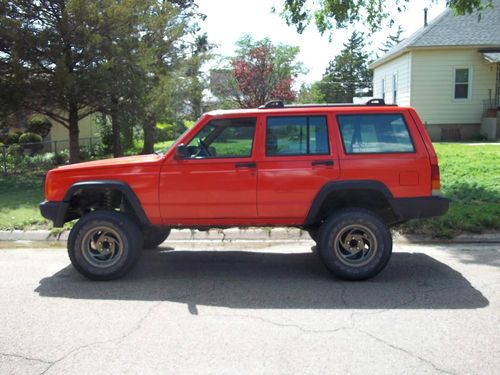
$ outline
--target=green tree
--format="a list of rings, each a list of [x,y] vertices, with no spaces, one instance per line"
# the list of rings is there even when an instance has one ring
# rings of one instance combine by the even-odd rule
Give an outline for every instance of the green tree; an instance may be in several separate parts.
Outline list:
[[[93,89],[96,78],[95,40],[94,36],[100,22],[93,17],[93,7],[83,0],[35,1],[23,0],[9,1],[3,0],[0,4],[0,38],[2,42],[2,52],[0,58],[3,69],[9,80],[8,85],[13,91],[22,93],[23,105],[30,109],[48,116],[68,129],[70,144],[70,162],[79,162],[79,131],[78,122],[96,110],[89,105],[95,93]],[[10,101],[2,94],[2,101]]]
[[[164,96],[172,93],[164,88],[176,86],[171,81],[179,64],[186,56],[184,50],[186,37],[195,31],[196,8],[192,0],[159,1],[155,0],[0,0],[0,70],[2,74],[0,100],[0,109],[10,106],[13,101],[10,95],[17,95],[15,102],[31,110],[44,114],[68,128],[70,143],[70,162],[79,161],[79,121],[92,113],[102,111],[110,116],[113,124],[114,155],[122,155],[120,140],[121,124],[128,123],[128,118],[145,119],[158,118],[164,111]],[[144,125],[145,151],[152,152],[154,125],[147,121],[148,125]]]
[[[208,88],[207,79],[206,75],[202,71],[202,65],[212,57],[210,52],[213,47],[209,42],[206,34],[202,34],[197,37],[194,44],[193,44],[190,58],[186,62],[186,68],[187,88],[186,99],[187,103],[190,108],[190,117],[193,121],[197,119],[202,115],[203,109],[203,91]]]
[[[306,84],[302,84],[296,101],[299,103],[306,104],[325,103],[325,100],[321,85],[321,80],[308,85]]]
[[[294,25],[299,33],[302,33],[313,19],[320,33],[337,28],[344,28],[357,22],[361,22],[369,27],[372,32],[378,30],[383,26],[383,21],[389,19],[389,23],[392,24],[393,20],[390,16],[389,11],[396,9],[400,12],[406,8],[406,4],[411,0],[394,0],[390,1],[380,0],[325,0],[315,3],[320,5],[315,7],[311,0],[284,0],[282,16],[283,16],[288,25]],[[446,0],[446,4],[453,10],[456,15],[469,14],[479,9],[479,11],[492,6],[492,0]]]
[[[362,92],[366,95],[370,95],[372,80],[372,74],[368,67],[368,54],[364,51],[365,45],[363,38],[363,34],[355,31],[351,35],[346,43],[344,43],[344,47],[340,54],[333,59],[326,70],[325,74],[319,84],[319,91],[323,94],[323,98],[326,102],[335,103],[341,102],[346,103],[352,103],[353,97]]]
[[[383,47],[379,48],[379,52],[383,55],[395,46],[401,42],[401,36],[404,31],[403,26],[399,25],[397,30],[396,30],[395,34],[390,34]]]

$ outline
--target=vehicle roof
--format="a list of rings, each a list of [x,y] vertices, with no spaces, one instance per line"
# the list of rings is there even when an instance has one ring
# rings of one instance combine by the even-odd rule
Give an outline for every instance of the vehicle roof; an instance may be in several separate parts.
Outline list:
[[[320,113],[331,112],[352,112],[367,113],[390,112],[401,112],[410,108],[408,107],[402,107],[395,105],[384,105],[378,106],[345,104],[347,105],[314,105],[292,106],[286,106],[282,108],[263,108],[221,110],[215,110],[205,113],[205,115],[215,117],[241,115],[248,116],[255,114],[255,115],[266,114],[278,115],[289,114]]]

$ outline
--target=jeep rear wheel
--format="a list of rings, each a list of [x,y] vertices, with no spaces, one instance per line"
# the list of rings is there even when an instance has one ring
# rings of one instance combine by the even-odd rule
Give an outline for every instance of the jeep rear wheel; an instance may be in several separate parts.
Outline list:
[[[385,223],[379,216],[368,210],[362,209],[345,209],[331,216],[320,228],[318,247],[320,257],[329,270],[340,278],[351,280],[363,280],[375,276],[385,267],[392,254],[392,239],[389,229]]]
[[[171,228],[162,228],[152,227],[143,231],[144,243],[144,249],[152,249],[156,248],[167,239],[171,231]]]
[[[136,224],[124,214],[114,211],[101,210],[92,212],[82,217],[75,225],[71,231],[68,240],[68,253],[73,266],[83,275],[90,279],[97,280],[110,280],[118,278],[126,274],[137,261],[141,253],[143,241],[141,232]]]

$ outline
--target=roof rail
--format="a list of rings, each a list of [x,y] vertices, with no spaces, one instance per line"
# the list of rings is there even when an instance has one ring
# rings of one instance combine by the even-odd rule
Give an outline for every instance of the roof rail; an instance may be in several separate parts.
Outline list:
[[[382,106],[386,105],[385,100],[380,98],[374,98],[369,100],[364,104],[368,106],[373,105],[378,105]]]
[[[343,103],[325,104],[299,104],[285,105],[283,101],[279,100],[274,100],[270,101],[265,104],[258,107],[260,109],[290,108],[300,108],[323,107],[352,107],[375,106],[389,106],[393,107],[398,105],[396,104],[386,104],[384,99],[380,98],[374,98],[369,100],[364,104]]]
[[[281,100],[272,100],[265,103],[265,104],[258,107],[260,109],[280,108],[284,108],[285,106],[283,101]]]

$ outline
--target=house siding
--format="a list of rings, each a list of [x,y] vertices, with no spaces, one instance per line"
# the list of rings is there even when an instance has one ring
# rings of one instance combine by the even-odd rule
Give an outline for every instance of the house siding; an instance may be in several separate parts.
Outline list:
[[[45,151],[54,151],[69,148],[69,133],[68,129],[59,123],[51,119],[52,127],[49,134],[46,139]],[[93,114],[79,121],[79,137],[81,146],[88,145],[99,137],[99,129],[96,120],[98,115]]]
[[[381,84],[383,78],[385,82],[385,101],[388,103],[396,103],[403,106],[410,106],[411,78],[412,53],[407,53],[386,63],[374,69],[373,84],[373,96],[376,98],[382,98],[383,96]],[[397,99],[395,102],[394,98],[393,75],[397,73]]]
[[[484,109],[484,102],[495,95],[495,83],[496,73],[494,65],[487,63],[476,49],[448,49],[412,50],[412,80],[410,105],[415,107],[425,125],[473,125],[480,124]],[[471,71],[471,97],[466,100],[454,100],[454,69],[460,67],[469,67]]]

